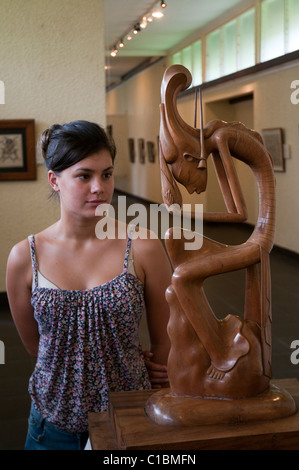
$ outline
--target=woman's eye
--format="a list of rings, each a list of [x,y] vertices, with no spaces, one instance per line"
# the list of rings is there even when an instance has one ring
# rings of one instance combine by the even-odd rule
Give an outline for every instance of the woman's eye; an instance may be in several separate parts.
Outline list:
[[[103,175],[104,179],[108,179],[112,177],[112,173],[106,173]]]
[[[89,175],[87,174],[82,174],[77,176],[79,177],[79,178],[83,180],[87,180],[89,177]]]

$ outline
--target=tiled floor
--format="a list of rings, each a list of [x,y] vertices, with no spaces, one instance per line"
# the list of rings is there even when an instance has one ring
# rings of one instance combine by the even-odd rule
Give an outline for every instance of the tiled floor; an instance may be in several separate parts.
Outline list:
[[[5,343],[5,364],[0,366],[0,450],[15,450],[23,448],[27,425],[30,403],[27,391],[29,377],[34,366],[34,362],[26,352],[19,338],[8,310],[6,306],[0,306],[0,339]],[[290,347],[293,340],[299,340],[299,289],[298,285],[299,275],[299,257],[274,249],[271,255],[273,314],[272,341],[273,351],[273,358],[272,362],[274,378],[299,378],[299,366],[291,363],[290,356],[292,351]],[[241,314],[243,299],[244,276],[242,271],[212,278],[206,284],[206,294],[216,314],[225,313]],[[245,240],[248,236],[248,226],[234,226],[226,227],[208,224],[203,231],[208,237],[230,244],[237,244]],[[144,330],[141,336],[146,337]]]

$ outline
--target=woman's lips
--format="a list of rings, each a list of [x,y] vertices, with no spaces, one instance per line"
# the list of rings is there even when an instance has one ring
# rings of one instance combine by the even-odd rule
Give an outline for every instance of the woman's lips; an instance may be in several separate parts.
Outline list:
[[[92,206],[97,206],[106,202],[103,200],[90,200],[92,201],[87,201],[87,205],[88,204]]]

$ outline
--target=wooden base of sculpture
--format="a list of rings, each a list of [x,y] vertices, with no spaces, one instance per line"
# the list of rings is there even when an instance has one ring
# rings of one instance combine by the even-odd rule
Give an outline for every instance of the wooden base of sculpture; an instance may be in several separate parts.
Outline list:
[[[149,399],[159,392],[152,390],[141,391],[110,393],[111,407],[109,413],[89,413],[89,432],[92,450],[219,450],[246,449],[250,450],[279,449],[285,449],[299,450],[299,415],[298,411],[288,417],[283,417],[279,419],[271,418],[242,422],[243,411],[234,400],[236,420],[226,423],[185,426],[161,426],[149,419],[145,412],[145,408]],[[297,379],[282,379],[273,382],[273,393],[277,392],[276,386],[284,394],[284,389],[288,395],[294,397],[295,403],[299,408],[299,383]],[[220,408],[224,403],[220,403],[215,413],[221,414]],[[284,399],[278,394],[278,402],[284,404]],[[203,407],[201,412],[206,413]]]
[[[169,389],[160,391],[153,394],[146,403],[145,411],[148,417],[159,425],[179,425],[188,426],[227,423],[238,423],[254,421],[263,421],[284,418],[293,415],[296,411],[296,405],[292,396],[285,390],[271,384],[269,388],[265,392],[254,397],[233,400],[219,399],[211,399],[192,397],[181,397],[173,395]]]

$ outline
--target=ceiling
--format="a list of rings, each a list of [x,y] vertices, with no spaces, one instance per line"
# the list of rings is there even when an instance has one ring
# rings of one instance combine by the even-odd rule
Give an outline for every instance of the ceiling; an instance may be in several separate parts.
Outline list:
[[[126,40],[126,34],[133,29],[134,25],[139,22],[146,13],[150,13],[154,6],[159,5],[161,1],[145,0],[104,0],[105,12],[104,16],[105,28],[106,72],[106,85],[108,89],[120,82],[125,75],[146,62],[151,62],[157,58],[167,55],[174,48],[185,40],[193,35],[201,28],[240,4],[244,4],[247,0],[166,0],[167,7],[163,9],[164,15],[162,19],[156,19],[150,23],[136,35],[132,35],[132,41]],[[111,57],[110,52],[113,47],[123,37],[125,48],[119,49],[116,57]]]

